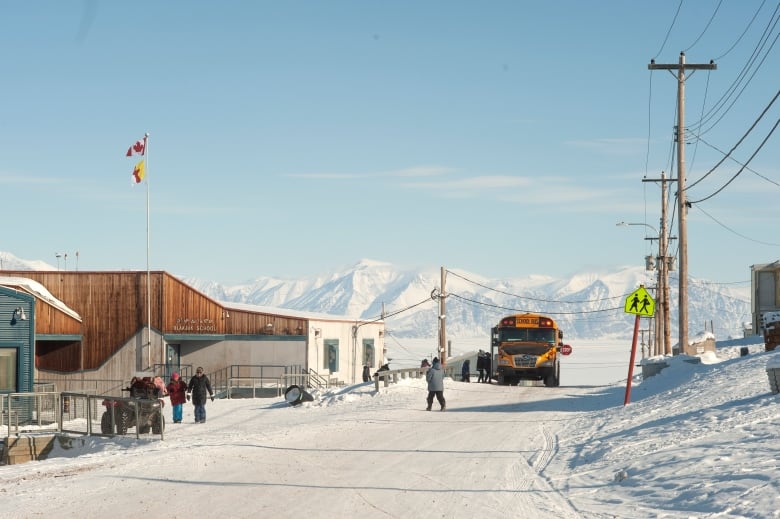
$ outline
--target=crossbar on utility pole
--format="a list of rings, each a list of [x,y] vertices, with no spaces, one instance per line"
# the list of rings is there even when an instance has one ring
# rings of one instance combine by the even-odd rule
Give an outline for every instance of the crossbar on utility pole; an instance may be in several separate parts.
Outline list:
[[[687,203],[685,193],[685,141],[684,137],[685,121],[685,102],[684,91],[686,70],[713,70],[718,67],[712,60],[707,64],[685,64],[685,53],[681,51],[678,64],[656,64],[653,58],[647,68],[653,70],[677,70],[678,90],[677,100],[678,112],[677,139],[678,187],[679,263],[679,306],[678,310],[679,324],[679,338],[678,353],[684,353],[688,345],[688,277],[687,254]]]

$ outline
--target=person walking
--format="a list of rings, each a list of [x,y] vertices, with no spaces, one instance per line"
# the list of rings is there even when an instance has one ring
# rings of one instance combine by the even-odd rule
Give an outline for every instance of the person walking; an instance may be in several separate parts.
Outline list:
[[[370,368],[368,365],[364,365],[362,373],[362,376],[363,382],[369,382],[371,379]]]
[[[198,367],[195,374],[191,379],[188,385],[188,389],[187,400],[191,396],[194,407],[195,419],[195,423],[205,423],[206,419],[206,411],[205,409],[207,392],[213,402],[214,400],[213,391],[208,377],[205,375],[202,367]]]
[[[186,400],[186,394],[188,389],[188,385],[184,380],[180,378],[179,373],[175,372],[171,375],[171,380],[166,389],[171,402],[172,410],[173,423],[181,423],[183,415],[183,405]]]
[[[444,372],[438,358],[434,358],[431,366],[426,373],[426,379],[428,386],[427,407],[427,411],[431,411],[434,397],[436,397],[441,407],[440,411],[445,411],[446,407],[446,403],[443,390],[444,390],[443,382]]]
[[[480,349],[478,353],[477,360],[477,369],[479,373],[478,381],[476,382],[480,383],[484,382],[485,378],[485,358],[484,351]]]
[[[470,382],[470,359],[465,359],[462,365],[462,382]]]

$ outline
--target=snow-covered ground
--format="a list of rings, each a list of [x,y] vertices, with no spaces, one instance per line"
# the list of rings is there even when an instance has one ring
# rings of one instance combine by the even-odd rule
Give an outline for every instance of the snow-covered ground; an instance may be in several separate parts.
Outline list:
[[[607,385],[566,385],[558,388],[509,387],[445,380],[448,412],[424,411],[425,386],[421,380],[406,380],[376,392],[371,382],[315,394],[315,401],[294,407],[279,399],[216,401],[207,404],[208,422],[194,425],[191,405],[185,408],[185,424],[168,425],[164,440],[86,438],[82,446],[66,451],[58,448],[50,460],[0,467],[0,510],[3,517],[221,517],[340,517],[470,517],[603,518],[779,517],[780,511],[779,465],[780,397],[770,393],[765,367],[777,354],[752,344],[748,356],[740,356],[740,343],[703,356],[699,365],[676,356],[660,375],[633,384],[631,403],[624,407],[625,382]]]

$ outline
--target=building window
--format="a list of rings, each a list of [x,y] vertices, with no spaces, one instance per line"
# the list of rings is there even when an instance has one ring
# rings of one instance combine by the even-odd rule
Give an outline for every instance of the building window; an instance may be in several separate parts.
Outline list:
[[[17,392],[17,348],[0,348],[0,392]]]
[[[324,362],[323,369],[330,371],[332,373],[338,371],[339,361],[339,343],[338,339],[327,339],[323,341],[324,353]]]
[[[370,367],[375,367],[375,358],[374,339],[363,339],[363,365],[366,365]]]

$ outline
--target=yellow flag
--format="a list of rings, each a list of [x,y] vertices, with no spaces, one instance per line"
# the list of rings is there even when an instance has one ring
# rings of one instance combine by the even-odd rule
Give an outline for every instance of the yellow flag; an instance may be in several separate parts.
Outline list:
[[[137,184],[141,183],[145,176],[145,162],[146,161],[142,160],[137,163],[133,171],[132,176],[135,183]]]

